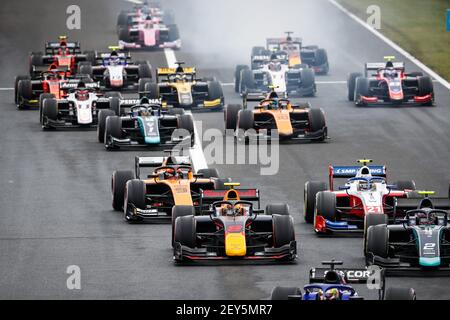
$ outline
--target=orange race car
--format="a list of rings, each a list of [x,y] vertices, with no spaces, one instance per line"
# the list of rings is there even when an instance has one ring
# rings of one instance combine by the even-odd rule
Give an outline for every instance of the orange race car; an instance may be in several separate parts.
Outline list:
[[[218,190],[201,190],[201,206],[203,210],[201,215],[194,215],[194,207],[184,206],[177,206],[173,207],[172,221],[174,258],[176,262],[223,260],[278,261],[293,261],[297,255],[297,248],[292,218],[289,213],[289,208],[287,204],[268,204],[265,210],[260,209],[259,189],[234,189],[240,183],[224,183],[228,189]]]
[[[271,92],[264,96],[257,94],[246,93],[243,97],[243,106],[235,104],[226,105],[224,113],[225,127],[226,130],[234,130],[235,135],[239,141],[260,137],[265,138],[273,137],[272,130],[277,130],[279,139],[293,139],[319,141],[324,141],[327,137],[327,129],[324,112],[319,108],[311,108],[310,103],[297,104],[293,104],[289,99],[281,97],[275,92],[275,88],[273,86]],[[258,105],[252,110],[247,107],[247,101],[259,101]]]
[[[172,207],[177,205],[190,206],[199,211],[201,190],[224,189],[223,184],[230,179],[220,179],[217,169],[201,169],[195,172],[188,156],[175,156],[171,155],[166,157],[135,157],[135,171],[114,171],[112,178],[112,205],[115,210],[124,212],[124,219],[129,222],[171,222]],[[150,173],[145,174],[141,173],[141,168],[153,168]]]

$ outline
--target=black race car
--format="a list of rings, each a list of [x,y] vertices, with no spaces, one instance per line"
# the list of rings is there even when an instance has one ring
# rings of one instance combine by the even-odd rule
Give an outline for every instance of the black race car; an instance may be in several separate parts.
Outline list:
[[[99,142],[104,143],[107,150],[114,150],[124,147],[145,147],[166,146],[180,144],[188,146],[193,146],[195,141],[194,132],[194,124],[192,115],[184,113],[184,109],[163,107],[160,99],[149,99],[144,97],[140,99],[120,100],[120,110],[121,116],[116,115],[112,110],[102,110],[99,115],[98,136]],[[124,108],[130,108],[128,112],[124,112]]]
[[[418,192],[427,196],[420,198],[397,199],[394,208],[394,213],[397,222],[391,226],[386,223],[368,226],[366,238],[365,255],[368,266],[374,264],[384,267],[390,272],[405,275],[410,271],[414,272],[419,271],[423,274],[431,274],[435,271],[442,271],[450,276],[450,225],[449,220],[450,198],[432,198],[428,196],[429,192]]]

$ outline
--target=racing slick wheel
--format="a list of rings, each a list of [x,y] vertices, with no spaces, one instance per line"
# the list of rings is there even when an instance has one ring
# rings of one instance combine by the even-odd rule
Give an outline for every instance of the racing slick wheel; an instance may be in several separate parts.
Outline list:
[[[139,78],[152,78],[151,66],[150,65],[147,61],[139,61],[138,63],[137,61],[138,67],[138,74]]]
[[[328,134],[327,134],[325,117],[324,113],[322,109],[310,109],[308,114],[309,120],[309,124],[311,132],[316,132],[320,130],[324,130],[322,136],[318,139],[316,140],[321,142],[326,139]]]
[[[183,114],[178,117],[177,116],[178,122],[178,129],[182,129],[187,130],[190,136],[190,146],[193,147],[195,143],[194,128],[194,124],[192,116],[188,114]]]
[[[358,77],[362,77],[364,76],[360,73],[356,72],[357,73],[350,73],[347,80],[348,98],[349,101],[354,101],[355,95],[355,90],[356,80]]]
[[[125,188],[127,181],[131,180],[135,178],[133,171],[114,171],[111,180],[112,202],[113,209],[116,211],[120,211],[123,210]]]
[[[427,76],[420,76],[417,78],[418,82],[418,95],[421,96],[431,95],[433,98],[434,93],[433,84],[431,78]],[[432,106],[433,104],[433,99],[429,100],[431,101],[422,104],[422,105],[427,106]]]
[[[243,93],[247,91],[247,90],[251,90],[256,88],[256,84],[254,78],[252,70],[251,70],[247,67],[246,67],[241,70],[240,78],[239,91],[239,92]]]
[[[385,293],[384,296],[384,300],[416,300],[416,293],[414,289],[410,288],[387,288]]]
[[[215,100],[219,99],[223,100],[224,94],[223,95],[223,90],[221,84],[217,81],[208,81],[208,99],[212,101]]]
[[[226,106],[225,106],[224,110],[225,130],[233,130],[233,134],[236,129],[238,116],[239,111],[242,109],[241,105],[237,104],[230,104]]]
[[[300,85],[300,89],[305,89],[312,88],[310,89],[312,90],[307,93],[305,93],[305,96],[315,96],[316,90],[315,81],[315,77],[313,69],[310,68],[300,69],[300,74],[301,80]]]
[[[126,42],[132,42],[132,39],[130,35],[129,31],[127,27],[119,27],[118,36],[119,36],[119,40]]]
[[[368,259],[370,254],[384,258],[388,258],[388,229],[386,225],[376,225],[368,228],[367,233],[366,246],[366,250],[365,255]]]
[[[144,96],[149,99],[158,99],[160,98],[160,94],[159,87],[156,83],[146,82],[144,86],[144,92],[143,96]]]
[[[181,205],[176,205],[172,207],[172,238],[171,236],[172,242],[172,247],[174,246],[175,236],[175,223],[178,217],[191,216],[195,215],[195,209],[193,206]]]
[[[184,246],[191,248],[195,248],[197,240],[196,233],[196,226],[195,219],[193,215],[189,215],[187,216],[183,216],[179,217],[175,220],[174,233],[174,242],[177,242]]]
[[[304,218],[307,223],[313,223],[314,217],[315,208],[316,200],[316,194],[321,191],[325,191],[328,190],[327,183],[323,182],[315,181],[307,181],[304,186]]]
[[[237,65],[235,71],[235,82],[234,89],[235,87],[235,92],[238,93],[240,92],[240,87],[241,75],[241,71],[246,68],[249,68],[245,65]]]
[[[272,290],[270,300],[289,300],[289,296],[301,297],[302,293],[301,294],[301,289],[297,287],[276,287]]]
[[[337,214],[336,205],[336,196],[333,192],[327,191],[322,191],[317,193],[316,198],[316,206],[315,215],[319,215],[323,217],[325,219],[334,222],[336,219],[336,212]]]
[[[398,190],[416,190],[416,185],[414,180],[404,180],[406,181],[400,180],[395,183],[395,187],[396,186]]]
[[[125,190],[123,208],[124,206],[124,219],[128,222],[133,222],[133,218],[129,215],[131,210],[130,206],[134,206],[135,208],[142,209],[146,209],[146,203],[145,199],[146,189],[145,183],[142,181],[137,179],[133,179],[126,182]]]
[[[217,169],[215,168],[205,168],[203,169],[199,169],[197,172],[197,174],[201,174],[202,176],[202,178],[219,178],[219,173]]]
[[[356,107],[357,106],[363,106],[367,104],[362,101],[362,96],[368,96],[370,95],[370,91],[369,89],[370,83],[368,79],[363,77],[358,77],[357,79],[356,77],[355,90],[354,99]]]
[[[118,116],[108,116],[106,119],[104,138],[104,142],[107,149],[111,149],[113,147],[110,143],[111,137],[114,138],[121,139],[122,137],[122,122],[120,117]]]
[[[25,79],[24,80],[20,80],[18,83],[17,96],[17,105],[19,109],[22,109],[24,106],[23,100],[30,100],[33,98],[32,85],[31,80]]]
[[[46,129],[50,127],[46,124],[48,124],[48,120],[57,120],[58,114],[58,107],[57,100],[55,99],[45,99],[43,103],[42,118],[41,122],[43,127],[43,129]]]
[[[291,243],[291,241],[295,241],[295,235],[293,221],[292,217],[289,215],[280,215],[276,214],[272,216],[273,232],[273,247],[278,248]]]
[[[99,111],[98,116],[97,134],[97,138],[100,143],[104,143],[105,141],[105,133],[106,121],[107,117],[111,116],[115,116],[116,114],[113,110],[105,109]]]
[[[289,207],[287,204],[279,203],[281,204],[274,203],[276,204],[268,204],[266,207],[265,211],[267,215],[272,215],[276,214],[281,215],[289,215]]]
[[[43,66],[44,64],[43,57],[43,53],[41,52],[32,52],[30,56],[30,71],[29,69],[30,75],[33,75],[34,71],[36,66]]]
[[[41,125],[43,123],[42,119],[43,107],[43,103],[46,99],[50,99],[55,98],[55,95],[50,93],[42,93],[39,97],[39,117]]]
[[[14,94],[14,98],[15,104],[17,104],[19,103],[18,96],[18,85],[20,81],[25,80],[31,80],[31,77],[27,75],[20,75],[15,77]]]
[[[367,242],[367,232],[369,228],[370,227],[384,224],[388,224],[388,216],[385,214],[366,214],[364,218],[364,242],[363,247],[364,253],[366,252]]]

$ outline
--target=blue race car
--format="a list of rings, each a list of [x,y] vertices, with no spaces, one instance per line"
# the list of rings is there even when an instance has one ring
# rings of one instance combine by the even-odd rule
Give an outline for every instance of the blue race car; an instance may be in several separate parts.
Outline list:
[[[149,99],[144,97],[139,100],[122,100],[120,104],[120,110],[126,107],[130,108],[128,112],[121,112],[121,116],[115,115],[108,110],[101,110],[99,115],[98,140],[104,144],[107,150],[119,149],[121,147],[144,147],[171,146],[182,143],[186,147],[194,145],[194,125],[192,115],[185,113],[183,109],[175,108],[169,108],[163,105],[160,99]]]
[[[303,294],[300,288],[296,287],[275,287],[272,291],[271,296],[271,300],[363,300],[364,298],[358,295],[355,289],[348,284],[352,283],[366,283],[370,289],[369,282],[374,288],[378,290],[378,296],[379,300],[416,300],[416,295],[415,290],[411,288],[385,288],[385,279],[384,272],[381,268],[349,269],[334,268],[337,265],[343,265],[342,261],[330,260],[332,261],[323,261],[322,264],[330,267],[314,268],[310,269],[310,284],[303,286]]]

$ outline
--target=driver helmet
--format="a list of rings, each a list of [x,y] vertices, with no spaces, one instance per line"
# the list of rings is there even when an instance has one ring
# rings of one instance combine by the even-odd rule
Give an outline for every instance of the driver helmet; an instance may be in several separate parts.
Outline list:
[[[181,82],[185,81],[186,77],[184,74],[176,74],[175,79],[176,82]]]
[[[89,91],[85,88],[80,90],[75,93],[75,98],[79,101],[85,101],[89,99]]]
[[[421,212],[417,214],[416,219],[416,224],[419,225],[432,225],[436,224],[437,218],[437,216],[433,213],[428,210],[425,211],[427,212]]]
[[[384,76],[387,77],[393,78],[397,77],[397,72],[393,67],[389,67],[387,68],[386,68],[384,72]]]
[[[268,66],[269,70],[272,71],[276,72],[281,70],[281,63],[277,61],[271,61]]]
[[[112,52],[114,53],[111,53],[109,61],[110,63],[110,65],[119,65],[120,63],[120,57],[116,54],[118,53]]]
[[[233,209],[231,205],[227,203],[220,205],[221,215],[226,216],[232,216],[234,214]]]
[[[326,290],[325,295],[325,299],[328,300],[339,300],[340,298],[340,293],[338,289],[336,288],[333,288]]]
[[[67,43],[66,42],[62,42],[61,41],[60,46],[58,49],[58,54],[61,55],[65,55],[69,53],[69,51],[67,47]]]

